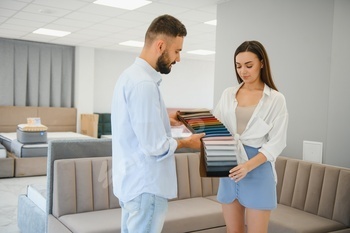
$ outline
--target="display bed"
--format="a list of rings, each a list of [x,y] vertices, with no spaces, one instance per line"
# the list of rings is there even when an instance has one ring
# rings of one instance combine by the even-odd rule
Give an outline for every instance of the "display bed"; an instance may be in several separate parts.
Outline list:
[[[39,143],[23,144],[17,140],[17,135],[14,131],[9,133],[0,133],[0,143],[2,143],[8,151],[12,152],[15,156],[19,158],[34,157],[46,157],[47,155],[48,143]],[[65,139],[69,139],[92,138],[92,137],[72,132],[47,132],[47,141]]]
[[[28,144],[23,144],[19,142],[16,138],[16,133],[0,133],[0,141],[2,141],[8,151],[9,151],[8,156],[12,161],[14,169],[13,168],[12,176],[18,177],[27,176],[31,176],[46,175],[48,143]],[[91,137],[77,133],[71,132],[47,132],[48,138],[47,137],[48,142],[54,140],[59,140],[66,139],[64,140],[79,139],[93,139]],[[0,177],[11,177],[9,172],[8,175]]]
[[[48,141],[51,140],[78,138],[88,138],[88,136],[76,133],[77,125],[77,112],[76,108],[52,107],[33,107],[11,106],[0,106],[0,134],[1,132],[0,140],[1,144],[7,149],[7,158],[0,158],[0,177],[15,177],[27,176],[46,175],[47,157],[47,143],[32,145],[25,145],[17,141],[16,132],[19,124],[23,124],[27,122],[27,118],[41,118],[41,123],[47,127]]]

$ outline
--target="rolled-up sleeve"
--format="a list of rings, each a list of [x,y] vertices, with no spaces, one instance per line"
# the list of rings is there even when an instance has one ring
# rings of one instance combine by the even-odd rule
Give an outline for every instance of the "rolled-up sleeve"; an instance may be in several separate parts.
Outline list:
[[[272,123],[272,127],[270,131],[267,136],[267,142],[263,144],[259,150],[262,153],[266,156],[267,160],[274,163],[276,159],[281,153],[286,146],[287,139],[288,117],[288,113],[285,100],[283,96],[279,96],[281,97],[276,104],[277,105],[275,109],[277,115],[276,116]]]
[[[286,146],[287,134],[288,118],[288,114],[284,114],[283,116],[279,116],[274,123],[274,125],[269,133],[268,138],[269,136],[268,142],[262,145],[262,146],[259,150],[259,152],[263,153],[266,157],[268,161],[273,162],[274,162]]]

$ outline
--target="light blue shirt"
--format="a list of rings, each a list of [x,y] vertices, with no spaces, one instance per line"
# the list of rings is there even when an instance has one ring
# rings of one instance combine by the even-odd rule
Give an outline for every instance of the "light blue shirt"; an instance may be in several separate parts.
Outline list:
[[[159,85],[162,79],[161,75],[144,60],[140,58],[136,58],[135,62],[121,74],[116,84],[113,95],[111,116],[112,130],[112,152],[113,192],[121,201],[126,202],[131,200],[143,193],[149,193],[169,199],[177,197],[177,183],[174,153],[177,147],[177,141],[171,137],[171,131],[168,113],[159,89]]]

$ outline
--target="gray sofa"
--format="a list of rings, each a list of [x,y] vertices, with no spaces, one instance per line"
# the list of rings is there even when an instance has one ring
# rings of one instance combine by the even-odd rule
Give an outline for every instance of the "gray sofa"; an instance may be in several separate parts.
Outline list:
[[[24,195],[19,196],[18,223],[22,233],[33,232],[42,232],[43,227],[49,232],[117,232],[120,228],[120,210],[117,198],[112,193],[110,176],[111,162],[111,141],[106,138],[86,141],[66,142],[61,141],[53,142],[49,145],[47,197],[47,213],[33,214],[29,215],[29,208],[32,214],[36,208],[30,205],[30,200]],[[269,233],[315,232],[319,233],[328,232],[350,232],[350,169],[312,163],[280,156],[276,163],[278,178],[277,192],[278,196],[278,208],[272,212],[269,228]],[[199,153],[179,153],[175,155],[177,167],[178,185],[178,199],[169,201],[169,209],[164,226],[163,232],[205,232],[210,233],[226,231],[220,204],[216,202],[216,193],[218,185],[218,178],[200,178],[199,173]],[[32,221],[36,222],[34,227]]]

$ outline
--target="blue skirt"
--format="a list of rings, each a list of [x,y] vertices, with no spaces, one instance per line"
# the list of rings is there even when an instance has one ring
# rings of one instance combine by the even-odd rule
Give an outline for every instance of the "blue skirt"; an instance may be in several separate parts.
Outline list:
[[[235,181],[230,179],[229,177],[225,178],[220,178],[219,189],[218,188],[217,200],[223,204],[227,204],[232,203],[236,198],[240,203],[240,204],[247,208],[263,210],[271,210],[276,208],[277,206],[276,185],[274,176],[272,166],[270,162],[265,162],[247,174],[243,179],[236,183]],[[255,156],[259,153],[257,148],[250,147],[248,146],[244,146],[249,159],[253,158]]]

